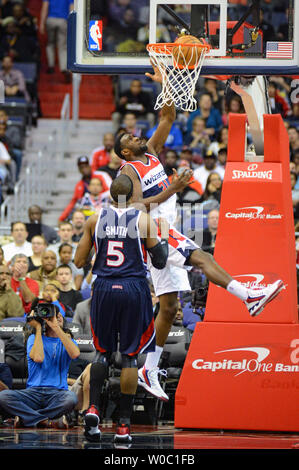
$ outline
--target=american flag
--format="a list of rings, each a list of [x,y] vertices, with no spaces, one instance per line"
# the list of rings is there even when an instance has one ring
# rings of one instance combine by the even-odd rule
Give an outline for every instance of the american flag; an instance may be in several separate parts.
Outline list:
[[[293,42],[267,42],[266,49],[266,58],[279,58],[292,59],[293,57]]]

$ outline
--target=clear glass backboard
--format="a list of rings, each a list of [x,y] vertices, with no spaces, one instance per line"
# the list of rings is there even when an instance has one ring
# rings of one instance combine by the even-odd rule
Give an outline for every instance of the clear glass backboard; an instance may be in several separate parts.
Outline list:
[[[213,48],[206,58],[202,70],[202,75],[299,75],[299,0],[216,0],[212,1],[202,0],[74,0],[74,11],[70,14],[68,22],[68,69],[73,72],[99,74],[141,74],[152,70],[146,48],[147,43],[173,42],[183,29],[197,37],[204,37]]]

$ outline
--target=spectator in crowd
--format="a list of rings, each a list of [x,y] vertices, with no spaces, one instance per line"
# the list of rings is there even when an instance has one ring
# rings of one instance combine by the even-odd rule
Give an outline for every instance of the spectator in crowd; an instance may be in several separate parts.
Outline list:
[[[13,317],[20,317],[24,315],[24,310],[20,296],[15,293],[11,286],[11,273],[8,266],[2,265],[0,268],[0,321],[6,318]]]
[[[172,42],[170,32],[169,32],[167,27],[164,23],[162,18],[158,15],[157,20],[156,35],[156,39],[157,43],[168,43]],[[138,42],[144,43],[146,46],[149,42],[149,24],[147,23],[138,28],[137,37]]]
[[[299,218],[299,189],[297,189],[295,188],[298,178],[297,173],[293,171],[291,171],[290,174],[291,181],[292,197],[293,206],[294,218],[296,222]]]
[[[0,109],[0,126],[5,125],[4,132],[3,138],[4,136],[8,140],[9,144],[12,148],[13,152],[13,157],[15,158],[16,166],[16,180],[18,180],[22,164],[23,154],[23,150],[22,152],[23,147],[24,133],[20,126],[13,123],[13,121],[9,122],[8,115],[4,109]]]
[[[20,30],[21,37],[28,36],[37,41],[37,33],[36,18],[33,17],[25,7],[25,5],[21,3],[14,3],[12,11],[12,15],[15,21],[16,27]]]
[[[13,162],[14,163],[4,144],[5,143],[0,142],[0,183],[8,182],[8,181],[12,184],[15,182],[16,178],[17,171],[16,166],[14,170],[13,166]]]
[[[42,223],[42,214],[43,212],[39,205],[31,205],[28,210],[28,215],[30,223],[35,225],[33,227],[27,226],[29,235],[28,237],[28,241],[31,241],[33,237],[36,233],[37,227],[40,231],[39,235],[43,235],[43,236],[48,244],[54,243],[58,239],[58,235],[56,231],[51,227]],[[32,231],[31,230],[32,227]]]
[[[202,149],[203,147],[206,148],[210,145],[210,137],[208,132],[207,132],[205,119],[199,116],[192,121],[192,128],[191,132],[186,134],[184,138],[184,144],[192,148]]]
[[[299,149],[299,134],[298,129],[294,126],[289,126],[288,130],[290,149],[290,156],[292,160],[293,158],[295,151]]]
[[[108,189],[108,191],[104,191],[101,181],[97,177],[92,178],[88,186],[88,190],[80,200],[76,202],[75,208],[82,210],[83,214],[87,217],[99,211],[101,207],[105,206],[105,204],[109,202],[110,197],[110,193]]]
[[[17,21],[12,17],[7,17],[2,20],[2,25],[3,33],[0,42],[0,57],[2,58],[8,56],[12,58],[17,62],[38,62],[39,58],[39,49],[38,44],[33,38],[28,35],[22,35],[21,31],[17,24]]]
[[[294,102],[293,104],[292,102],[292,113],[289,117],[288,115],[288,121],[292,122],[293,121],[299,121],[299,101],[298,103]]]
[[[126,133],[130,133],[134,136],[141,137],[143,136],[143,132],[142,127],[138,126],[137,119],[134,113],[130,112],[127,112],[124,116],[123,120],[122,125],[124,128]]]
[[[84,272],[83,268],[77,268],[73,262],[72,246],[68,243],[62,243],[59,248],[59,264],[66,265],[70,267],[72,274],[72,276],[73,284],[76,290],[80,290],[84,276]]]
[[[85,193],[88,192],[88,186],[93,175],[93,173],[87,156],[80,156],[77,161],[78,169],[82,176],[81,180],[75,185],[74,192],[72,198],[70,202],[59,217],[59,221],[63,221],[69,217],[77,201],[82,198]],[[109,188],[105,180],[101,174],[97,176],[102,182],[104,191],[105,190],[106,192]]]
[[[4,252],[2,246],[0,246],[0,266],[4,265],[8,265],[7,264],[5,261],[4,256]]]
[[[73,322],[79,324],[82,328],[82,332],[84,335],[88,335],[92,338],[92,335],[90,323],[90,318],[91,298],[93,290],[93,286],[91,286],[91,293],[90,297],[78,303],[77,303],[74,316],[73,318]]]
[[[11,370],[8,364],[6,363],[0,363],[0,392],[3,390],[12,389],[13,383],[13,378]],[[0,411],[1,413],[1,409]],[[1,418],[1,414],[0,416]]]
[[[119,43],[126,40],[130,39],[137,42],[137,36],[138,30],[140,26],[138,22],[138,17],[134,9],[130,7],[127,7],[123,15],[119,19],[119,24],[116,31],[117,41]]]
[[[137,2],[133,0],[111,0],[113,1],[109,1],[109,18],[117,24],[119,24],[121,19],[124,15],[126,10],[128,7],[133,9],[136,14],[138,13],[138,2]]]
[[[262,30],[263,34],[263,40],[264,50],[266,47],[266,43],[269,41],[276,41],[277,39],[275,30],[271,23],[267,22],[264,17],[264,13],[261,7],[260,10],[260,17],[259,28]]]
[[[64,221],[59,223],[58,234],[59,238],[56,242],[56,243],[49,245],[49,250],[52,250],[56,255],[58,259],[58,257],[59,249],[61,245],[61,244],[66,243],[70,244],[72,246],[73,254],[74,255],[76,249],[76,245],[73,241],[72,239],[73,233],[73,227],[72,223],[67,221]]]
[[[31,101],[30,100],[30,96],[27,90],[26,85],[25,79],[23,73],[19,70],[15,69],[13,65],[13,59],[9,56],[4,56],[2,60],[2,67],[0,71],[0,80],[4,81],[5,92],[5,96],[9,98],[12,97],[24,97],[27,102]]]
[[[27,256],[31,256],[33,254],[32,249],[31,243],[27,241],[28,234],[26,226],[23,222],[18,221],[11,224],[11,235],[14,241],[3,246],[4,256],[5,262],[9,262],[15,254],[23,254]]]
[[[298,176],[299,174],[299,148],[293,152],[292,159],[290,160],[290,170],[291,170],[295,171]],[[298,178],[296,185],[295,184],[295,189],[299,189],[299,180]],[[293,169],[291,166],[291,165],[293,165]]]
[[[111,154],[113,150],[114,146],[114,134],[109,132],[104,134],[103,141],[103,146],[95,148],[92,152],[91,157],[91,167],[93,172],[106,165],[108,165],[111,159]]]
[[[10,121],[9,122],[9,117],[6,111],[5,110],[0,108],[0,123],[6,125],[6,130],[5,134],[12,144],[14,151],[17,150],[21,150],[23,147],[24,134],[20,126],[14,124],[14,122]]]
[[[14,0],[2,0],[1,3],[1,18],[5,18],[13,15],[13,8]]]
[[[218,161],[219,165],[223,167],[225,171],[225,169],[227,160],[227,148],[225,147],[221,147],[218,152]]]
[[[173,173],[173,169],[177,169],[178,167],[178,162],[179,158],[177,152],[174,150],[167,150],[166,154],[165,152],[164,165],[164,169],[167,176],[171,176]]]
[[[182,161],[187,161],[191,169],[194,170],[199,167],[202,162],[202,157],[198,154],[196,149],[191,149],[191,148],[187,146],[183,146],[180,153],[179,152],[180,163],[180,165]]]
[[[57,258],[55,252],[49,249],[47,249],[42,256],[42,263],[41,267],[29,273],[30,278],[38,282],[39,288],[39,293],[41,293],[44,289],[47,284],[56,279],[57,269]]]
[[[129,112],[134,114],[137,120],[140,119],[145,119],[149,122],[149,126],[153,127],[155,123],[155,115],[153,106],[152,102],[152,98],[150,94],[142,89],[142,82],[137,79],[133,79],[130,85],[130,88],[122,93],[116,105],[116,110],[113,114],[112,117],[114,128],[114,133],[118,129],[126,113]]]
[[[115,179],[118,173],[120,167],[122,163],[122,160],[118,157],[114,151],[113,149],[111,152],[111,157],[109,162],[107,165],[100,167],[99,171],[94,171],[94,176],[97,176],[102,175],[104,178],[105,174],[104,176],[105,172],[111,179],[111,182]]]
[[[75,312],[76,307],[79,302],[82,302],[83,299],[80,291],[76,290],[72,288],[73,275],[71,267],[67,264],[63,264],[59,266],[58,265],[56,278],[59,282],[61,287],[60,288],[59,301],[61,301],[64,305],[68,306]]]
[[[43,0],[40,17],[40,32],[43,36],[47,32],[47,43],[46,50],[48,65],[48,73],[54,73],[55,68],[56,48],[57,50],[60,71],[64,74],[66,83],[71,83],[71,75],[67,68],[67,19],[70,12],[73,8],[73,0]]]
[[[217,172],[211,172],[208,177],[207,179],[205,188],[199,202],[204,202],[210,200],[216,200],[220,205],[221,196],[222,184],[222,180],[220,176]]]
[[[192,123],[196,116],[201,116],[205,120],[206,126],[206,131],[211,138],[215,133],[219,131],[223,124],[221,114],[219,110],[213,107],[212,99],[210,94],[205,92],[200,96],[199,101],[199,109],[191,113],[187,121],[187,132],[191,133],[192,129]]]
[[[32,255],[28,257],[29,265],[28,272],[34,271],[40,267],[41,267],[42,261],[42,256],[45,251],[47,248],[47,243],[43,235],[36,235],[32,237],[31,242],[33,254]]]
[[[195,327],[198,322],[202,320],[201,319],[199,315],[193,312],[193,309],[191,305],[191,302],[187,302],[186,305],[184,305],[182,309],[183,313],[183,318],[182,322],[184,327],[193,332],[194,332]]]
[[[75,210],[72,215],[72,219],[71,221],[73,229],[72,240],[73,243],[77,244],[80,240],[83,234],[86,217],[85,216],[81,210]]]
[[[66,328],[63,315],[56,309],[54,317],[43,320],[45,327],[45,333],[43,333],[42,325],[37,319],[31,318],[30,325],[33,329],[27,341],[28,378],[26,388],[22,390],[3,390],[0,394],[0,406],[9,416],[15,416],[14,427],[50,426],[49,420],[56,420],[72,410],[77,403],[77,398],[74,392],[68,390],[67,377],[69,367],[71,360],[76,358],[80,355],[80,351],[70,332]],[[68,424],[65,417],[59,421],[51,423],[51,427],[62,425],[67,428]],[[29,315],[33,317],[33,310]],[[52,354],[55,349],[55,355]]]
[[[239,95],[238,95],[230,89],[229,91],[232,92],[228,94],[227,102],[225,105],[225,111],[222,115],[222,121],[224,126],[228,126],[229,114],[232,113],[241,114],[245,113],[244,107],[241,99]]]
[[[13,144],[9,137],[6,135],[7,129],[7,124],[3,122],[2,124],[0,121],[0,141],[5,147],[9,155],[14,161],[16,165],[15,178],[16,181],[18,181],[20,172],[21,171],[22,161],[22,155],[23,157],[22,151],[13,147]]]
[[[214,253],[214,249],[215,245],[218,226],[219,218],[219,210],[215,209],[212,209],[208,214],[207,219],[208,227],[203,230],[203,236],[202,249],[211,253],[212,254]]]
[[[11,282],[11,286],[13,290],[20,298],[22,302],[23,307],[23,311],[26,314],[30,313],[32,301],[39,295],[39,287],[38,283],[34,280],[27,276],[28,272],[29,264],[28,257],[22,254],[17,254],[12,258],[11,263],[11,271],[12,275]]]
[[[202,188],[206,188],[207,179],[210,173],[214,172],[218,173],[222,180],[223,180],[225,171],[223,167],[218,164],[216,155],[212,152],[211,151],[207,151],[204,156],[203,164],[198,168],[194,170],[194,174],[193,175],[195,180],[199,181],[202,187]]]
[[[165,143],[165,148],[168,149],[176,149],[183,146],[183,135],[181,130],[180,130],[179,126],[174,123],[173,123]],[[150,139],[156,130],[158,126],[158,124],[155,125],[155,126],[147,131],[146,136],[147,139]]]
[[[209,147],[208,146],[208,150],[211,150],[218,158],[218,153],[220,149],[225,148],[227,148],[228,142],[228,128],[227,126],[223,126],[218,133],[218,134],[215,141],[211,143]]]
[[[204,85],[204,90],[208,93],[209,93],[212,99],[212,104],[214,108],[218,109],[221,114],[222,111],[224,94],[224,90],[218,90],[218,80],[211,78],[205,78]]]
[[[289,37],[289,10],[287,7],[286,11],[285,22],[281,22],[278,28],[277,33],[277,40],[284,41],[288,41]]]
[[[272,114],[281,114],[283,118],[290,116],[292,112],[291,107],[288,101],[279,90],[278,85],[274,81],[270,81],[268,87],[269,102],[270,104]]]

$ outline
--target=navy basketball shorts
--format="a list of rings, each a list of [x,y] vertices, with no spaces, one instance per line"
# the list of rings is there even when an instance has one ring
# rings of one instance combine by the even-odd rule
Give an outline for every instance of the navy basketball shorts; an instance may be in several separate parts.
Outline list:
[[[94,344],[96,349],[101,352],[113,352],[117,351],[119,341],[119,351],[120,353],[132,356],[143,353],[147,353],[155,350],[155,333],[152,301],[150,291],[146,279],[138,279],[136,278],[124,279],[103,278],[97,277],[94,284],[93,295],[91,301],[91,311],[90,318]]]

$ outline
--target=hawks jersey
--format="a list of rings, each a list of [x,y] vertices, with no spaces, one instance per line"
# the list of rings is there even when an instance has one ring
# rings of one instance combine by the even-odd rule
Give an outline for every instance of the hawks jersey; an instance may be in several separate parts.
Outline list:
[[[96,224],[94,236],[94,242],[96,253],[96,257],[92,272],[100,277],[113,278],[146,277],[146,271],[143,254],[142,243],[139,232],[138,224],[141,213],[142,212],[134,208],[126,208],[122,209],[111,206],[107,208],[102,208]]]
[[[145,155],[148,159],[148,163],[144,163],[138,160],[127,162],[120,168],[120,172],[125,165],[130,165],[135,171],[140,181],[143,195],[143,198],[147,198],[155,196],[167,188],[170,184],[168,178],[160,161],[157,157],[145,152]],[[153,218],[163,217],[171,224],[175,223],[176,215],[176,195],[174,194],[166,201],[151,209],[150,214]]]

